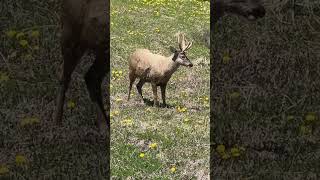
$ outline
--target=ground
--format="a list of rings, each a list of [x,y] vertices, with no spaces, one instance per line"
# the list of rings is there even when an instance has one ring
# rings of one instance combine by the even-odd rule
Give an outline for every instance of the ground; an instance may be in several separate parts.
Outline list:
[[[61,71],[60,66],[62,62],[59,37],[60,36],[59,15],[60,6],[59,1],[36,1],[6,0],[1,3],[0,17],[1,21],[0,30],[0,122],[0,179],[89,179],[94,175],[98,180],[107,177],[107,154],[106,141],[97,136],[94,124],[95,116],[94,106],[90,102],[83,77],[91,64],[93,58],[87,57],[79,64],[74,72],[66,100],[65,112],[62,126],[56,126],[52,117],[59,85],[58,79]]]
[[[227,16],[222,18],[213,35],[213,54],[211,70],[212,74],[211,108],[212,116],[211,130],[215,127],[222,127],[222,134],[211,131],[212,149],[211,156],[211,173],[215,178],[234,179],[319,179],[320,136],[319,125],[320,72],[319,25],[320,9],[316,1],[296,1],[294,7],[292,1],[266,1],[267,13],[265,17],[253,23],[249,23],[240,18],[233,16]]]
[[[156,1],[152,0],[146,1],[126,1],[112,0],[111,5],[111,66],[112,70],[111,91],[111,130],[111,171],[113,178],[124,178],[128,177],[152,179],[208,178],[209,174],[209,63],[209,50],[206,46],[203,35],[209,28],[209,10],[210,6],[208,2],[192,1]],[[178,31],[184,32],[188,40],[193,41],[193,45],[188,52],[188,57],[194,65],[192,68],[180,67],[170,80],[167,89],[167,102],[171,108],[159,108],[143,103],[134,84],[131,93],[131,100],[127,101],[129,83],[128,72],[128,56],[137,48],[146,48],[153,52],[167,56],[171,55],[169,46],[178,47],[175,35]],[[150,84],[146,84],[143,88],[144,97],[152,101],[152,92]]]

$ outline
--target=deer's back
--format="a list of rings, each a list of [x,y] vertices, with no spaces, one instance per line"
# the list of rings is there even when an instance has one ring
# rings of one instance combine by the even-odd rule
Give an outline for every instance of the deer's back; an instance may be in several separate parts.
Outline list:
[[[65,33],[65,36],[72,36],[72,39],[80,41],[81,43],[85,43],[88,47],[96,47],[107,43],[107,26],[109,23],[107,17],[107,8],[109,7],[106,0],[64,0],[62,6],[62,21],[63,33]]]

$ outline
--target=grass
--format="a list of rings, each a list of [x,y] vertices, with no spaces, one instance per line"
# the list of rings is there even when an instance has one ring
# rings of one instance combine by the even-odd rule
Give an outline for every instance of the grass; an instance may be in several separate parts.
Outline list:
[[[111,0],[111,66],[112,70],[111,91],[111,130],[111,173],[112,177],[121,179],[129,177],[149,179],[171,179],[208,177],[209,169],[209,75],[209,49],[204,46],[203,34],[209,27],[209,3],[196,1],[174,1],[162,0],[136,1]],[[195,65],[191,68],[180,67],[170,80],[167,89],[167,103],[173,108],[157,108],[143,103],[138,94],[135,86],[133,86],[131,100],[127,101],[129,81],[128,76],[128,56],[137,48],[146,48],[152,51],[166,56],[170,56],[169,46],[178,46],[174,34],[179,31],[185,32],[188,39],[194,42],[192,47],[189,51],[188,56]],[[143,88],[144,97],[152,100],[151,84],[146,84]],[[151,143],[156,143],[157,147],[153,149],[148,148]],[[144,158],[140,157],[140,153],[144,153]]]
[[[255,23],[247,23],[232,16],[223,17],[221,26],[214,35],[215,42],[219,48],[212,65],[211,70],[217,79],[215,88],[211,93],[211,112],[223,122],[222,144],[213,144],[211,175],[225,179],[317,179],[319,175],[319,101],[320,95],[319,70],[319,5],[312,1],[283,1],[280,5],[267,3],[267,16]],[[111,86],[112,121],[111,148],[111,172],[114,179],[133,177],[137,179],[184,179],[207,178],[209,170],[209,75],[209,51],[205,46],[202,35],[209,26],[209,6],[208,2],[184,1],[137,1],[111,0],[111,64],[113,72]],[[107,156],[105,141],[94,134],[94,109],[90,103],[83,76],[92,62],[92,58],[87,57],[76,67],[67,95],[67,103],[62,127],[55,126],[51,118],[58,86],[59,65],[62,61],[59,42],[59,0],[41,1],[4,0],[0,8],[0,179],[91,179],[93,175],[97,179],[106,178],[108,173],[106,168]],[[173,75],[167,90],[167,102],[174,108],[157,108],[143,104],[137,95],[136,88],[132,90],[133,95],[130,101],[126,101],[128,85],[128,73],[127,56],[137,48],[148,48],[153,52],[169,55],[169,46],[176,44],[173,34],[183,30],[194,43],[188,54],[195,66],[191,69],[182,67]],[[144,88],[145,97],[152,99],[151,86],[146,84]],[[297,2],[293,8],[292,2]]]
[[[95,135],[94,116],[94,109],[90,102],[83,77],[85,73],[91,64],[92,58],[85,58],[77,67],[72,77],[72,81],[67,94],[67,103],[63,120],[63,126],[59,127],[53,123],[52,116],[55,105],[55,101],[58,90],[58,79],[59,67],[62,60],[59,41],[59,13],[60,5],[59,1],[38,1],[7,0],[1,2],[0,13],[0,90],[0,179],[91,179],[94,175],[98,180],[107,177],[107,150],[106,142]]]
[[[219,137],[212,133],[212,140],[220,139],[219,144],[213,144],[214,150],[211,155],[211,172],[214,177],[225,179],[319,179],[319,145],[320,140],[319,121],[320,76],[319,45],[319,4],[315,1],[304,2],[296,1],[294,7],[292,1],[284,1],[280,5],[273,1],[266,1],[267,13],[266,17],[254,23],[247,23],[233,16],[227,16],[222,19],[219,28],[213,34],[214,46],[218,47],[213,60],[212,69],[214,77],[211,101],[212,114],[214,118],[212,126],[220,121],[224,133]]]

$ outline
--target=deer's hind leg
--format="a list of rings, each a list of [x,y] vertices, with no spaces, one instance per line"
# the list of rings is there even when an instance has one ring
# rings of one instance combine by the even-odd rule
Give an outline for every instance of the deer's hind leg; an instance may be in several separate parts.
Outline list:
[[[152,83],[153,96],[154,102],[154,106],[159,106],[159,104],[157,92],[157,85],[154,83]]]
[[[142,79],[140,79],[136,86],[139,94],[140,94],[140,95],[143,101],[142,88],[145,83],[146,82]]]
[[[94,62],[90,68],[89,69],[85,76],[85,80],[92,102],[96,105],[97,111],[97,115],[98,117],[96,122],[100,132],[104,134],[109,132],[108,128],[110,127],[110,120],[105,110],[103,103],[103,102],[101,85],[107,73],[108,75],[110,71],[108,56],[108,49],[102,48],[100,48],[96,50],[96,58]],[[107,109],[109,110],[110,103],[108,97],[109,99],[109,89],[105,88],[107,91]],[[108,78],[107,83],[109,84],[110,80]]]
[[[129,80],[130,82],[128,94],[128,100],[127,98],[128,102],[130,98],[130,94],[131,92],[132,86],[136,78],[135,74],[131,71],[133,70],[129,70]]]
[[[166,88],[167,84],[162,84],[164,85],[160,85],[161,90],[161,94],[163,102],[163,106],[166,107],[166,99],[165,101],[166,98],[166,94],[165,96],[166,92]]]
[[[86,48],[81,46],[80,43],[73,42],[72,39],[72,35],[67,33],[65,30],[61,39],[61,47],[63,58],[63,68],[62,73],[60,79],[60,92],[58,93],[56,111],[55,109],[54,117],[54,121],[58,124],[62,124],[63,109],[65,98],[65,94],[69,86],[69,85],[71,78],[72,73],[74,70],[79,61],[83,55],[86,49]]]

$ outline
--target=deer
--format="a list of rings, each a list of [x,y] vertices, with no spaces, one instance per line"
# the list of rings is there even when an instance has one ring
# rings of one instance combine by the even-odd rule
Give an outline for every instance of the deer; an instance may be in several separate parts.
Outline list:
[[[109,1],[105,0],[62,0],[61,25],[61,36],[60,40],[62,56],[63,56],[62,72],[60,75],[60,90],[57,97],[57,103],[54,115],[54,121],[58,124],[62,124],[63,109],[65,98],[65,94],[68,89],[72,74],[75,68],[81,59],[86,53],[89,55],[94,53],[95,60],[87,72],[84,77],[86,85],[90,98],[97,110],[97,119],[96,124],[100,132],[103,134],[109,133],[110,120],[104,107],[102,90],[101,89],[101,85],[106,75],[108,75],[110,71],[109,61],[109,44],[108,40],[109,34],[109,19],[107,15],[107,11],[109,8]],[[106,98],[110,98],[108,94]],[[106,103],[110,103],[108,99]]]
[[[176,72],[180,65],[188,67],[193,67],[193,65],[186,55],[187,50],[191,48],[193,42],[188,42],[185,37],[185,34],[180,32],[176,34],[179,49],[170,46],[171,55],[167,57],[159,54],[153,54],[150,50],[146,49],[138,49],[133,52],[129,57],[129,82],[130,80],[128,95],[128,102],[130,99],[130,94],[134,81],[135,83],[136,78],[140,79],[136,86],[142,100],[144,100],[142,93],[142,88],[145,83],[151,83],[153,92],[154,106],[159,106],[159,103],[157,93],[157,88],[159,85],[161,89],[161,93],[163,104],[163,106],[166,106],[166,90],[167,84],[174,72]]]

